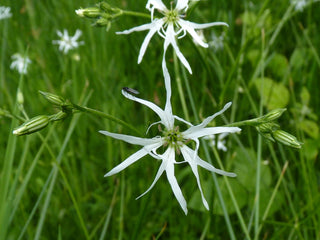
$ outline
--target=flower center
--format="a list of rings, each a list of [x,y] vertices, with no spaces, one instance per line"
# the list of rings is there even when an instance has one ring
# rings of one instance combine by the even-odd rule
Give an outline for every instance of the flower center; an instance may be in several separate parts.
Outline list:
[[[176,23],[179,19],[179,12],[177,10],[173,9],[174,10],[168,10],[165,14],[165,21],[167,24],[170,23]]]
[[[165,130],[164,133],[165,145],[167,145],[176,149],[177,150],[183,145],[184,139],[182,135],[179,130],[179,127],[177,127],[171,130]]]

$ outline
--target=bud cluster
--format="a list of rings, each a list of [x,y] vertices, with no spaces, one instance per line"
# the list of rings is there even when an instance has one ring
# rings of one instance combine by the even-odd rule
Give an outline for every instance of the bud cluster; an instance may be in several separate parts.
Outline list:
[[[83,9],[81,8],[75,11],[78,16],[92,19],[96,19],[95,20],[93,24],[95,26],[102,27],[106,27],[107,30],[109,30],[111,26],[112,21],[116,18],[120,16],[122,14],[122,10],[118,8],[114,8],[109,5],[108,3],[104,2],[100,2],[94,7],[85,8]]]
[[[15,129],[14,128],[13,134],[20,136],[30,134],[39,131],[48,126],[49,123],[52,122],[56,121],[60,121],[66,118],[72,114],[74,108],[72,104],[68,102],[63,98],[57,95],[51,93],[43,92],[39,92],[44,96],[46,100],[55,106],[60,108],[60,111],[58,113],[51,115],[40,115],[28,120],[25,122],[20,126]]]
[[[280,126],[276,123],[275,122],[283,113],[287,109],[276,109],[261,117],[257,118],[255,122],[255,126],[258,132],[264,137],[269,140],[274,142],[276,141],[282,144],[295,148],[301,148],[302,143],[298,141],[296,137],[280,129]]]

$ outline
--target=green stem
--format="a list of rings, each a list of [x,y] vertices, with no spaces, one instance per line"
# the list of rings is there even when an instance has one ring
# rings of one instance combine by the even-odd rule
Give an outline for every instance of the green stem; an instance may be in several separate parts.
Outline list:
[[[140,135],[139,131],[135,128],[127,123],[113,116],[103,112],[90,108],[77,105],[72,103],[73,107],[79,111],[81,112],[93,114],[100,117],[108,119],[126,127],[132,130],[139,135]]]
[[[141,17],[150,19],[151,18],[150,14],[146,14],[144,13],[131,11],[121,10],[121,15],[125,15],[132,16]]]

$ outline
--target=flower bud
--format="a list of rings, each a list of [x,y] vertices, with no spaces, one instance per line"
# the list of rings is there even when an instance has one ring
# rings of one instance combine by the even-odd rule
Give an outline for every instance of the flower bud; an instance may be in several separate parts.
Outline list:
[[[17,97],[17,101],[19,105],[23,105],[24,101],[24,97],[23,94],[19,88],[18,90]]]
[[[104,11],[108,11],[112,10],[112,8],[108,3],[104,2],[100,2],[98,5],[99,8]]]
[[[19,136],[33,133],[34,132],[38,131],[44,128],[48,125],[50,120],[48,116],[42,115],[40,115],[29,120],[14,130],[13,133],[14,134]]]
[[[302,143],[298,141],[296,137],[282,130],[277,130],[272,133],[274,134],[272,134],[275,140],[285,145],[296,148],[301,148]]]
[[[265,115],[260,118],[260,121],[263,122],[270,122],[275,120],[279,118],[286,110],[286,108],[282,108],[284,109],[275,109]]]
[[[46,99],[47,100],[52,104],[58,106],[66,105],[65,104],[65,99],[57,95],[51,93],[39,91]]]
[[[274,123],[265,123],[258,125],[256,128],[258,132],[263,133],[271,133],[280,128],[278,124]]]
[[[76,14],[81,17],[96,18],[100,16],[101,12],[102,11],[98,8],[96,7],[92,7],[88,8],[75,10]]]
[[[69,116],[67,115],[70,115],[65,112],[61,111],[56,114],[50,116],[50,121],[59,121],[65,119],[67,117]]]

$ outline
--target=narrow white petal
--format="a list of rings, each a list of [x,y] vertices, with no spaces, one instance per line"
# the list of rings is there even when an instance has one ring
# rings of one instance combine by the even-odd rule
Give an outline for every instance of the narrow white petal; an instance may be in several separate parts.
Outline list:
[[[223,22],[215,22],[200,24],[184,20],[182,21],[186,22],[187,22],[187,23],[191,28],[196,29],[202,29],[211,27],[216,26],[224,26],[229,27],[229,25],[227,23]]]
[[[192,71],[190,66],[188,62],[181,52],[178,46],[175,37],[176,39],[176,33],[175,33],[173,24],[169,24],[166,31],[166,40],[171,44],[175,51],[177,55],[177,56],[184,66],[186,67],[190,74],[192,74]]]
[[[113,133],[106,131],[99,131],[100,133],[113,138],[124,141],[131,144],[139,145],[144,146],[152,144],[157,144],[157,143],[161,144],[161,138],[151,138],[153,139],[147,138],[142,138],[128,135]]]
[[[149,188],[142,194],[135,199],[137,199],[141,198],[143,196],[147,193],[153,188],[155,184],[159,179],[162,174],[165,170],[166,166],[166,163],[164,162],[162,162],[158,170],[154,180]]]
[[[105,177],[108,177],[113,175],[121,171],[129,166],[149,153],[146,149],[143,148],[138,151],[130,156],[122,162],[107,173],[103,176]]]
[[[207,162],[203,160],[198,156],[194,159],[191,160],[195,161],[195,163],[203,168],[204,168],[212,172],[214,172],[218,174],[227,176],[231,177],[235,177],[238,176],[234,173],[224,171],[220,169],[218,169],[214,167],[210,164]],[[190,154],[189,155],[193,156],[194,152],[195,151],[186,146],[185,151],[186,151]]]
[[[139,55],[138,58],[138,65],[141,62],[144,55],[147,47],[151,39],[156,32],[160,30],[160,29],[164,23],[163,19],[158,19],[160,20],[155,20],[153,21],[151,27],[150,25],[150,30],[146,36],[144,40],[140,49]]]
[[[209,45],[202,40],[201,36],[196,32],[194,28],[193,28],[188,24],[191,22],[187,21],[186,21],[182,19],[180,19],[179,22],[178,22],[182,29],[184,29],[192,36],[193,40],[201,46],[205,48],[207,48]]]
[[[191,132],[192,133],[187,134],[183,133],[184,137],[187,139],[196,139],[201,137],[206,136],[217,134],[226,133],[231,133],[240,132],[241,130],[240,128],[236,127],[210,127],[208,128],[200,128],[199,130]]]
[[[192,152],[188,151],[188,147],[184,146],[181,148],[181,152],[184,158],[189,164],[190,165],[193,172],[196,178],[198,187],[200,191],[203,203],[207,210],[209,210],[209,207],[207,202],[204,196],[202,189],[198,172],[198,170],[197,166],[196,161],[192,160],[194,159]]]
[[[166,152],[163,154],[165,159],[167,159],[166,172],[167,178],[171,186],[173,192],[181,207],[187,216],[188,209],[187,211],[187,206],[186,201],[184,197],[176,179],[174,175],[174,170],[175,154],[175,150],[172,148],[168,148]]]
[[[175,9],[179,11],[183,10],[187,10],[188,6],[188,4],[189,0],[178,0],[176,5]]]
[[[130,29],[119,32],[116,32],[116,34],[129,34],[136,31],[143,31],[151,29],[154,27],[154,23],[152,22],[150,23],[145,24],[135,27],[134,27]]]
[[[167,127],[171,126],[172,122],[171,123],[171,118],[173,118],[173,116],[168,115],[168,113],[163,110],[155,104],[149,101],[138,98],[134,96],[123,90],[122,89],[122,94],[127,98],[134,101],[138,102],[148,107],[154,111],[160,118],[163,125]]]
[[[161,11],[165,11],[167,9],[163,2],[160,0],[148,0],[147,5],[146,3],[146,8],[150,11],[154,9],[157,9]]]
[[[198,131],[203,128],[207,126],[206,125],[210,123],[215,117],[221,114],[225,111],[230,107],[232,103],[230,102],[226,104],[223,109],[209,117],[206,118],[201,124],[191,127],[184,132],[185,135],[191,134],[192,133]]]

